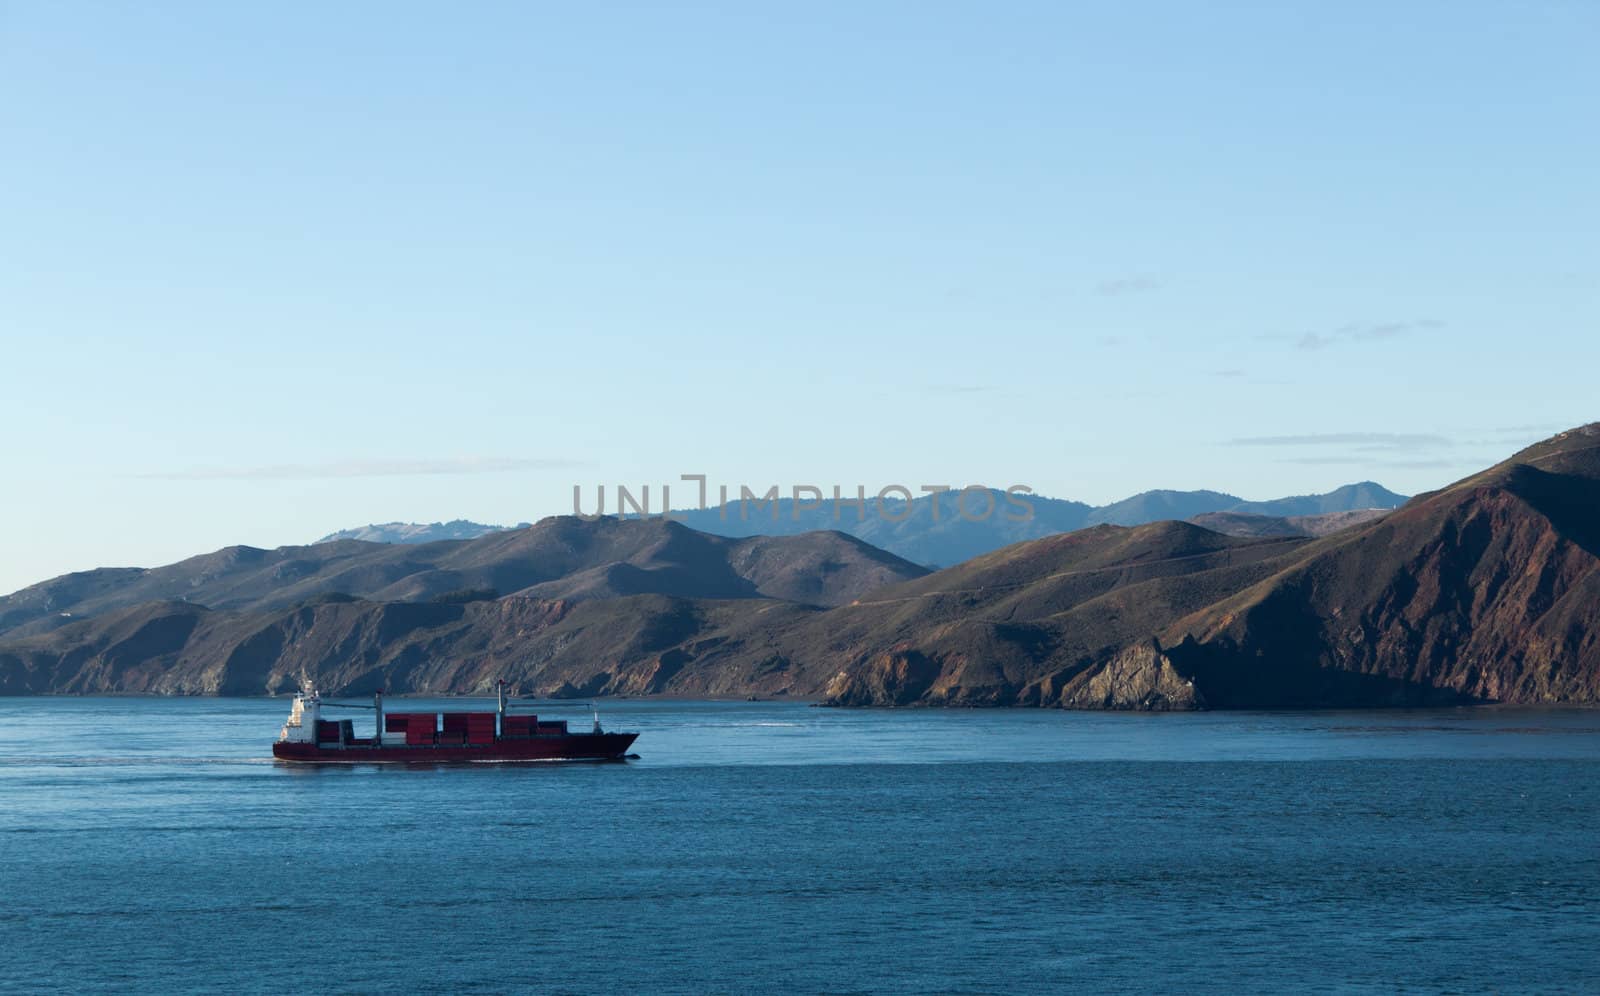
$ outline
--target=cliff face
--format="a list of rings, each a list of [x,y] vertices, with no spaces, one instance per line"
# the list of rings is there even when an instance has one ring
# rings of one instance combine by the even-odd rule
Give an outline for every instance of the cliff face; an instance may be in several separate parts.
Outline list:
[[[1166,627],[1167,641],[1193,638],[1173,655],[1216,700],[1239,705],[1339,701],[1488,701],[1540,703],[1600,701],[1600,473],[1600,435],[1591,428],[1576,431],[1446,490],[1420,498],[1370,528],[1320,541],[1283,572]],[[1347,687],[1335,695],[1327,686],[1338,675]]]
[[[1341,707],[1499,702],[1528,704],[1600,702],[1600,424],[1562,434],[1488,470],[1374,521],[1311,542],[1261,540],[1249,545],[1210,548],[1168,525],[1161,533],[1072,534],[1088,555],[1071,570],[1042,562],[1048,541],[1025,544],[901,587],[922,595],[918,608],[893,631],[898,659],[921,661],[915,685],[874,682],[872,664],[846,671],[829,689],[843,703],[1034,704],[1074,708]],[[936,624],[938,599],[967,598],[960,620]],[[1006,559],[1013,577],[988,579],[1000,569]],[[999,596],[990,580],[1009,588]]]
[[[729,630],[737,619],[767,609],[798,614],[817,610],[760,600],[712,602],[646,595],[587,601],[506,598],[462,604],[334,602],[263,614],[213,611],[182,603],[154,603],[75,625],[0,649],[0,694],[133,692],[163,694],[259,694],[293,692],[306,679],[327,690],[358,694],[376,691],[447,694],[491,691],[499,678],[508,680],[517,694],[582,695],[678,693],[735,696],[761,685],[759,661],[748,668],[703,665],[702,654],[731,645],[726,634],[707,640],[701,634]]]
[[[385,585],[384,597],[327,595],[294,605],[211,608],[172,600],[98,609],[90,619],[15,630],[0,640],[0,694],[121,691],[178,694],[254,694],[290,691],[306,678],[334,692],[482,693],[503,677],[521,694],[812,695],[840,705],[1016,705],[1106,709],[1362,706],[1471,702],[1600,703],[1600,425],[1563,434],[1382,518],[1323,537],[1234,538],[1181,522],[1092,528],[1017,544],[927,576],[901,561],[836,533],[731,541],[660,523],[655,533],[562,519],[534,534],[499,533],[445,550],[399,581],[383,579],[404,566],[384,559],[337,572]],[[401,581],[431,592],[440,570],[490,581],[544,577],[509,596],[398,602],[387,591]],[[286,558],[226,551],[209,559],[201,575],[221,592],[247,592]],[[144,583],[139,576],[110,572],[80,579],[79,606],[102,606]]]

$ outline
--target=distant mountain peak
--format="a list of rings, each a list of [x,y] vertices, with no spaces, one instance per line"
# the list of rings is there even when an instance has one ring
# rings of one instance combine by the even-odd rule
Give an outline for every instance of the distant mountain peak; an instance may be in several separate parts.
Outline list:
[[[992,513],[981,516],[961,509],[959,491],[918,497],[907,508],[902,502],[882,503],[869,497],[861,518],[853,507],[836,519],[831,503],[804,509],[788,498],[753,510],[736,501],[712,508],[676,512],[689,527],[714,534],[732,536],[787,534],[835,528],[918,564],[947,567],[1014,543],[1103,524],[1132,527],[1165,520],[1181,521],[1212,513],[1237,513],[1278,518],[1319,516],[1370,509],[1394,509],[1408,499],[1370,481],[1362,481],[1322,494],[1252,502],[1222,491],[1149,490],[1103,507],[1033,494],[1013,496],[991,490]],[[1014,512],[1025,505],[1032,517],[1015,517]],[[893,515],[880,514],[887,504],[895,510]],[[1287,534],[1308,534],[1307,530],[1293,528]]]

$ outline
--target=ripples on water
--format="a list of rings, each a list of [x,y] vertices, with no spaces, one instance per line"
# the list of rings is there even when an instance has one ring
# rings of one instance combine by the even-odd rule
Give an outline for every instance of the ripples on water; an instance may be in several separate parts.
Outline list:
[[[276,765],[266,753],[289,704],[282,700],[16,699],[0,701],[0,984],[24,992],[139,990],[504,992],[1049,992],[1068,988],[1185,991],[1593,990],[1600,973],[1600,712],[1519,710],[1139,716],[1028,711],[843,711],[794,704],[617,702],[602,711],[607,725],[643,731],[629,764],[320,769]]]

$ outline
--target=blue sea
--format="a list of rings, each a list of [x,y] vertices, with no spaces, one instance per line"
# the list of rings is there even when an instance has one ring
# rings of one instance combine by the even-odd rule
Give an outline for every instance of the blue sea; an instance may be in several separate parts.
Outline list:
[[[281,765],[269,757],[286,699],[0,698],[0,988],[20,992],[611,993],[1490,992],[1600,992],[1600,712],[1516,710],[1138,715],[1030,711],[835,710],[794,703],[603,702],[606,727],[639,730],[638,760],[609,764],[322,769]]]

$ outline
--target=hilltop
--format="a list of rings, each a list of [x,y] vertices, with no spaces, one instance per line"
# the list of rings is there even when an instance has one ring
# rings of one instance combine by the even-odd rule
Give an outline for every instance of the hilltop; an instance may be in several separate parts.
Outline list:
[[[206,608],[250,612],[280,609],[331,595],[381,602],[414,602],[518,595],[576,600],[650,593],[693,598],[776,598],[821,605],[847,601],[872,588],[925,574],[926,570],[836,531],[738,540],[696,532],[672,521],[604,519],[588,521],[568,516],[549,518],[527,528],[490,533],[476,539],[412,545],[377,544],[351,540],[267,550],[244,546],[229,547],[159,568],[115,568],[65,575],[0,598],[0,640],[36,635],[92,617],[150,602],[189,602]]]
[[[1008,545],[933,574],[840,532],[735,539],[710,535],[667,521],[555,519],[473,540],[405,547],[353,542],[269,551],[234,548],[153,571],[105,571],[59,579],[0,602],[0,692],[283,692],[308,675],[334,691],[471,692],[504,678],[528,694],[796,695],[847,705],[1008,705],[1140,709],[1600,702],[1600,423],[1568,431],[1404,507],[1323,535],[1229,535],[1180,520],[1127,526],[1106,523]],[[52,606],[69,605],[92,618],[60,621]]]

